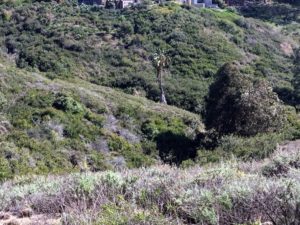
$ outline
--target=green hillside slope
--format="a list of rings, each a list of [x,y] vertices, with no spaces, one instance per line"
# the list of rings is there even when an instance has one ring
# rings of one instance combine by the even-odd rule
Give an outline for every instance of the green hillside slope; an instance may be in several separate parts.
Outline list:
[[[284,101],[291,105],[299,105],[299,43],[295,35],[287,32],[287,26],[273,24],[249,17],[245,18],[231,10],[215,10],[191,8],[173,3],[149,6],[144,5],[126,10],[107,10],[97,7],[77,6],[75,2],[67,1],[59,5],[55,2],[7,1],[0,6],[0,180],[26,174],[66,173],[73,171],[95,171],[113,168],[130,168],[148,166],[160,161],[185,166],[197,163],[216,162],[235,155],[245,160],[264,158],[274,151],[279,142],[299,137],[300,123],[295,108],[282,104],[269,86],[269,82]],[[151,58],[156,51],[163,49],[170,58],[171,64],[168,74],[164,74],[167,100],[172,106],[155,103],[159,98],[159,91]],[[210,108],[221,113],[211,113],[212,118],[203,118],[209,130],[205,130],[200,114],[205,110],[205,99],[212,104]],[[224,129],[232,132],[213,130],[219,125],[217,121],[223,121],[219,127],[226,127],[228,123],[238,126]],[[272,127],[274,112],[280,114],[280,125]],[[217,79],[219,83],[215,84],[208,95],[210,85]],[[247,98],[250,88],[254,99]],[[230,112],[234,103],[236,114]],[[221,76],[229,78],[222,82]],[[234,60],[234,64],[223,65]],[[249,132],[248,127],[256,128]],[[229,68],[226,72],[219,69]]]
[[[0,224],[122,225],[174,224],[233,225],[260,225],[265,224],[300,225],[300,155],[300,12],[295,0],[288,1],[295,4],[255,4],[246,8],[202,9],[169,1],[154,5],[147,0],[143,4],[122,10],[106,9],[95,6],[78,5],[75,0],[56,1],[48,0],[0,0]],[[164,86],[168,104],[158,103],[162,90]]]
[[[299,44],[274,25],[250,18],[245,18],[235,13],[227,11],[218,11],[185,7],[170,3],[165,6],[141,7],[135,9],[117,10],[105,10],[95,7],[77,6],[76,2],[67,1],[61,5],[54,2],[24,1],[21,5],[9,3],[0,5],[0,10],[3,20],[0,21],[0,45],[3,52],[7,52],[16,59],[18,67],[34,71],[43,71],[49,78],[57,77],[64,79],[76,77],[102,85],[119,88],[128,93],[132,93],[136,90],[148,98],[155,100],[159,100],[159,91],[156,83],[154,70],[150,58],[159,49],[166,50],[172,61],[169,74],[166,79],[167,99],[169,103],[194,112],[201,112],[203,108],[203,101],[208,89],[209,84],[214,80],[214,74],[224,63],[236,60],[248,65],[248,73],[261,77],[267,78],[278,90],[285,88],[293,90],[292,82],[294,74],[294,54]]]
[[[0,180],[15,175],[21,175],[31,173],[55,173],[85,170],[96,171],[111,168],[138,167],[151,165],[163,154],[171,149],[186,149],[173,161],[187,159],[195,156],[195,150],[190,151],[196,133],[204,129],[199,116],[177,108],[158,104],[141,97],[136,97],[105,87],[95,85],[79,80],[68,82],[61,80],[50,80],[37,73],[23,71],[12,66],[6,61],[0,61],[1,94],[0,99],[1,112],[0,117]],[[167,149],[162,143],[169,140],[177,140],[177,144],[173,143]]]

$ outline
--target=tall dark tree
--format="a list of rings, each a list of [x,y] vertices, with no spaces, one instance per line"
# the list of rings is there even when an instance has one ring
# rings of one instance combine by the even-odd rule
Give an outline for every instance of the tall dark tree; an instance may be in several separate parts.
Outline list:
[[[277,131],[283,126],[285,119],[283,109],[277,96],[267,82],[267,81],[259,79],[254,79],[250,76],[242,74],[240,71],[240,65],[236,62],[232,63],[226,64],[217,72],[216,82],[211,85],[207,100],[206,111],[206,124],[208,128],[214,128],[221,134],[226,134],[233,133],[246,136],[254,135],[258,133]]]
[[[292,84],[294,88],[294,104],[296,108],[296,109],[300,111],[300,49],[298,49],[297,53],[296,51],[295,64],[296,65],[295,69],[294,80],[293,78]]]
[[[294,100],[295,106],[298,111],[300,111],[300,69],[299,67],[299,71],[296,75],[295,73],[295,76],[293,80],[294,92]]]
[[[159,52],[153,55],[153,64],[156,70],[157,81],[159,85],[160,93],[160,102],[164,104],[168,104],[167,103],[163,86],[163,73],[165,69],[169,66],[170,62],[170,58],[163,52]]]

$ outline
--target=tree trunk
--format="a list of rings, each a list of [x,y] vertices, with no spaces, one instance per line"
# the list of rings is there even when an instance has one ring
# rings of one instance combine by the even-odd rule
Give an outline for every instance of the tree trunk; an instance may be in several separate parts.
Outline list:
[[[160,101],[162,104],[167,104],[167,103],[164,91],[162,85],[160,88],[161,92]]]
[[[156,72],[159,74],[157,74],[158,80],[160,91],[160,103],[164,104],[168,104],[167,103],[164,90],[163,87],[162,78],[161,71]]]

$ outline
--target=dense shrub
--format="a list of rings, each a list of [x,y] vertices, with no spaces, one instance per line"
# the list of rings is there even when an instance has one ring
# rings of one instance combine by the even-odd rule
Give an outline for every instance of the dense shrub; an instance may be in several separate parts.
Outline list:
[[[6,158],[2,157],[0,157],[0,182],[4,180],[12,177],[12,172],[11,172],[9,163]]]
[[[246,161],[249,160],[257,159],[257,160],[265,158],[275,151],[279,143],[285,139],[284,135],[274,133],[272,134],[261,134],[251,137],[246,137],[248,138],[243,137],[228,135],[230,136],[223,136],[219,141],[218,146],[216,150],[217,152],[224,151],[228,156],[232,154]]]
[[[221,134],[233,133],[246,136],[254,135],[258,133],[277,131],[283,127],[285,121],[283,108],[281,105],[277,96],[266,81],[257,79],[254,80],[250,77],[241,73],[238,63],[231,63],[223,66],[217,74],[216,80],[214,84],[212,84],[207,101],[206,114],[206,123],[209,128],[213,128]]]
[[[299,169],[300,167],[300,156],[298,150],[299,150],[296,144],[294,146],[292,145],[289,146],[288,144],[281,147],[283,148],[277,149],[280,151],[275,152],[272,156],[262,168],[262,171],[261,171],[263,175],[268,177],[277,176],[288,176],[288,173],[292,170]]]
[[[58,95],[55,100],[53,104],[54,107],[61,110],[75,114],[82,113],[84,112],[84,108],[80,103],[76,101],[71,97],[63,95]]]
[[[263,159],[271,155],[277,148],[279,143],[287,139],[294,138],[293,133],[291,135],[289,132],[283,133],[260,134],[250,137],[244,137],[233,135],[226,135],[219,137],[217,133],[211,131],[205,134],[202,134],[197,138],[198,148],[196,159],[197,163],[202,164],[210,163],[219,162],[223,160],[229,159],[234,156],[241,160],[246,161],[255,159],[258,160]]]
[[[287,4],[275,4],[271,5],[267,4],[257,5],[253,4],[248,6],[250,7],[246,7],[242,8],[242,13],[246,15],[247,16],[251,16],[257,18],[268,20],[278,24],[286,24],[291,23],[294,21],[299,21],[299,11],[297,8]],[[289,1],[279,1],[283,3],[287,3]]]
[[[108,143],[109,149],[112,151],[117,152],[121,155],[124,156],[127,164],[126,166],[129,168],[133,168],[137,167],[148,166],[153,163],[153,160],[142,152],[141,146],[137,144],[132,144],[128,143],[125,139],[116,135],[111,135],[111,136]]]

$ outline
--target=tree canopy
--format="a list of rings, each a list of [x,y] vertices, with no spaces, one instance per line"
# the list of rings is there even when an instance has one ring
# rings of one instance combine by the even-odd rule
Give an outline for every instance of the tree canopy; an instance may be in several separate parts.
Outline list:
[[[283,109],[277,96],[272,90],[267,81],[260,79],[255,79],[247,75],[241,73],[240,65],[236,62],[232,62],[224,65],[218,72],[216,76],[216,81],[211,86],[207,100],[206,111],[206,124],[208,128],[213,128],[221,134],[225,134],[234,133],[240,135],[247,136],[254,135],[258,133],[275,131],[281,128],[284,123]]]

